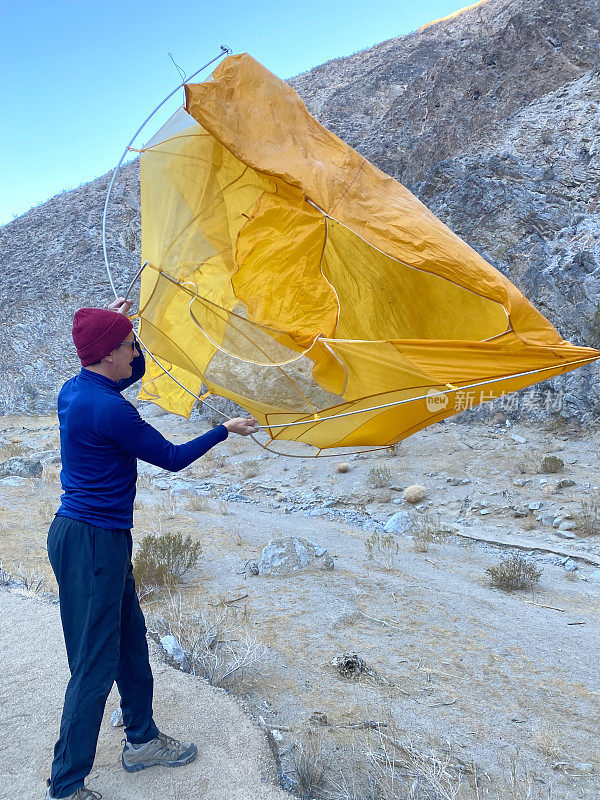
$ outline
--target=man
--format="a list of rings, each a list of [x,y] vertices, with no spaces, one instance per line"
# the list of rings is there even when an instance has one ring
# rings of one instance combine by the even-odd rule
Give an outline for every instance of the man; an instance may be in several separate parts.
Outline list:
[[[81,309],[74,316],[73,338],[82,366],[80,373],[63,385],[58,398],[62,465],[61,480],[63,491],[60,507],[48,533],[48,555],[59,586],[61,617],[71,676],[66,692],[59,739],[56,745],[46,799],[65,798],[72,800],[94,800],[101,796],[84,786],[84,779],[92,768],[105,702],[115,680],[120,694],[126,737],[121,764],[132,773],[154,765],[179,766],[193,760],[198,750],[192,742],[182,742],[160,733],[152,717],[153,680],[148,655],[145,624],[135,588],[131,565],[133,512],[138,458],[172,471],[183,469],[233,432],[246,436],[256,431],[257,420],[237,417],[184,444],[175,446],[141,418],[134,406],[122,397],[121,391],[144,375],[144,359],[126,314],[132,302],[119,298],[106,309]]]

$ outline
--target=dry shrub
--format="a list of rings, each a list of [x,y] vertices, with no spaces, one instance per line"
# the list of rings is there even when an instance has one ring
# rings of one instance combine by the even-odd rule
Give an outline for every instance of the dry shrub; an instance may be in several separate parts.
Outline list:
[[[238,463],[238,469],[240,474],[242,478],[246,480],[256,477],[260,473],[260,468],[258,462],[249,460]]]
[[[23,456],[28,453],[28,448],[20,443],[9,442],[2,445],[0,452],[0,462],[10,458]]]
[[[42,480],[46,483],[50,484],[54,484],[59,482],[61,469],[60,465],[48,464],[43,466]]]
[[[579,536],[586,537],[600,535],[600,498],[597,494],[593,494],[589,499],[581,501],[581,510],[577,517],[577,531]]]
[[[149,616],[149,624],[153,632],[160,636],[169,635],[174,636],[185,654],[182,666],[184,671],[203,677],[212,685],[233,687],[255,670],[258,663],[265,659],[268,651],[251,633],[242,630],[238,624],[228,619],[228,606],[223,604],[219,610],[199,609],[179,594],[170,594],[159,612]]]
[[[443,527],[439,515],[432,517],[425,513],[418,521],[419,526],[417,531],[413,536],[413,547],[416,552],[427,552],[431,543],[440,543],[446,540],[447,531]]]
[[[367,744],[366,750],[371,781],[375,786],[373,797],[379,800],[431,800],[456,800],[460,797],[462,782],[461,771],[453,764],[449,754],[441,757],[433,752],[423,753],[410,743],[406,744],[378,729],[373,734]]]
[[[387,467],[374,467],[369,470],[367,477],[367,485],[373,488],[382,488],[389,487],[392,477],[391,470]]]
[[[190,536],[185,537],[180,533],[172,533],[160,534],[148,533],[141,541],[133,560],[133,569],[136,582],[142,589],[147,591],[166,586],[176,585],[187,572],[195,566],[201,551],[201,546],[199,542],[194,542]]]
[[[386,570],[390,571],[395,568],[400,549],[399,545],[393,534],[380,531],[375,531],[364,541],[368,559],[374,561]]]
[[[208,503],[207,498],[200,495],[192,495],[188,500],[186,505],[186,509],[193,512],[206,512],[208,508]]]
[[[497,566],[490,567],[485,572],[490,575],[492,581],[492,585],[506,592],[529,589],[538,583],[542,573],[537,568],[534,563],[522,555],[517,553],[503,558]]]
[[[26,590],[37,594],[43,590],[46,585],[46,578],[40,571],[29,571],[27,568],[20,564],[15,573],[14,579]]]
[[[49,527],[53,519],[58,508],[58,504],[56,501],[52,501],[47,498],[44,498],[40,500],[36,510],[39,518],[42,524]]]
[[[331,757],[326,750],[322,739],[313,733],[305,741],[293,743],[291,750],[294,762],[297,784],[297,792],[301,800],[309,800],[322,796],[327,784],[327,774]]]
[[[548,474],[551,473],[556,473],[560,471],[564,468],[564,463],[562,459],[556,456],[550,455],[552,456],[546,456],[542,461],[540,467],[540,472]]]

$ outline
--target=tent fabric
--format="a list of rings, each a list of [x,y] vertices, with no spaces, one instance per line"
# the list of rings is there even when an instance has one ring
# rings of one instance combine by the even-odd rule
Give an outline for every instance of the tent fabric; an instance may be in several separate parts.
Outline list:
[[[141,156],[142,224],[142,260],[149,263],[142,276],[139,337],[161,365],[150,363],[140,396],[178,414],[189,415],[195,400],[179,383],[198,396],[205,385],[210,392],[233,399],[253,414],[277,442],[296,441],[322,448],[391,445],[433,422],[465,409],[463,393],[469,391],[472,406],[596,360],[600,351],[568,344],[510,281],[457,236],[401,184],[379,170],[310,115],[297,93],[247,54],[225,58],[207,82],[186,86],[186,107],[147,144]]]

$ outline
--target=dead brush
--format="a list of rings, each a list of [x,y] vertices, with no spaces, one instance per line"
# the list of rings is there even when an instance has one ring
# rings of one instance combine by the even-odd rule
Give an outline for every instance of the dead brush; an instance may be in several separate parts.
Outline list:
[[[537,568],[533,562],[520,554],[514,553],[501,559],[500,564],[487,568],[486,573],[490,575],[493,586],[507,592],[530,589],[534,587],[539,581],[542,573]]]
[[[245,480],[247,480],[255,477],[259,474],[260,470],[258,462],[249,460],[238,463],[238,470],[241,476]]]
[[[201,544],[192,540],[191,536],[183,537],[182,533],[168,533],[164,534],[148,533],[142,539],[133,559],[133,570],[136,583],[147,593],[165,587],[177,585],[188,571],[195,567],[201,551]]]
[[[384,488],[389,487],[392,477],[391,471],[387,466],[379,467],[375,467],[370,469],[367,476],[367,485],[371,488]]]
[[[590,496],[590,498],[582,500],[581,505],[581,510],[577,516],[577,532],[580,537],[588,537],[600,535],[600,497],[597,493]]]
[[[46,577],[41,573],[37,571],[30,571],[21,564],[20,564],[15,573],[14,578],[25,590],[36,594],[40,593],[46,585]]]
[[[445,541],[448,532],[443,527],[439,515],[435,516],[424,514],[418,522],[418,530],[413,536],[413,548],[415,552],[424,553],[428,551],[431,543],[441,543]]]
[[[20,457],[28,453],[29,449],[24,445],[20,443],[10,442],[3,444],[0,450],[0,461],[16,457]]]
[[[42,498],[39,502],[36,509],[37,515],[42,525],[46,526],[50,526],[58,507],[57,501],[52,501],[47,498]]]
[[[189,511],[202,513],[208,511],[208,499],[200,495],[192,495],[187,501],[186,505],[186,509]]]
[[[400,551],[400,546],[393,534],[375,530],[365,541],[365,546],[368,559],[373,561],[387,571],[391,571],[396,567],[398,558]]]
[[[376,785],[375,797],[379,800],[442,800],[459,800],[462,793],[462,772],[465,766],[454,764],[449,753],[441,757],[433,752],[423,753],[410,743],[404,744],[395,736],[386,734],[377,728],[366,742],[365,752],[372,782]]]
[[[250,632],[244,631],[236,624],[229,621],[227,605],[216,610],[199,609],[180,594],[170,593],[161,609],[150,616],[149,621],[152,630],[160,636],[173,635],[185,653],[184,665],[185,671],[202,677],[214,686],[226,686],[230,688],[243,684],[243,679],[256,670],[257,665],[265,659],[268,651]]]
[[[327,785],[327,775],[331,759],[322,739],[316,732],[312,731],[304,741],[296,741],[292,744],[291,749],[296,777],[296,790],[301,800],[311,800],[317,797],[321,797]]]

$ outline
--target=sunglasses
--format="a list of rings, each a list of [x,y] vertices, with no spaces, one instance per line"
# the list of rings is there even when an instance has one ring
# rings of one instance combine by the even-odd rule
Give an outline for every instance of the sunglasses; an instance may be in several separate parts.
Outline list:
[[[124,341],[118,346],[121,347],[126,346],[130,347],[131,351],[134,351],[136,344],[135,338],[133,341],[129,342]]]

